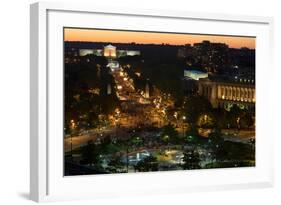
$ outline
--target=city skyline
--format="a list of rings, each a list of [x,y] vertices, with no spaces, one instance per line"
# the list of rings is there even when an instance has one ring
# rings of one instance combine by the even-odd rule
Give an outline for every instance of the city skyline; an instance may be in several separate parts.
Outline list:
[[[255,39],[251,38],[228,36],[214,36],[181,34],[121,31],[87,30],[76,29],[72,30],[65,28],[64,41],[64,176],[76,175],[126,173],[204,169],[238,167],[255,167],[255,104],[256,100],[255,77],[255,71],[256,49],[231,49],[231,47],[254,47]],[[184,44],[196,44],[192,47]],[[66,41],[72,39],[77,41]]]
[[[158,44],[181,45],[199,43],[206,40],[215,43],[223,43],[227,44],[231,48],[239,48],[246,47],[251,49],[255,49],[255,37],[230,36],[214,35],[193,34],[189,34],[183,33],[184,34],[174,33],[164,33],[152,32],[130,31],[104,30],[92,29],[69,28],[64,28],[64,37],[65,41],[93,42],[127,43],[148,44]]]

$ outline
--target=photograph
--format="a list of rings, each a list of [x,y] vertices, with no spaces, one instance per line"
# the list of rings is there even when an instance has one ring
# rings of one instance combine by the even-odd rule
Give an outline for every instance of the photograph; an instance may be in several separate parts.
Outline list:
[[[255,85],[256,61],[256,37],[197,33],[180,33],[149,31],[115,30],[111,29],[64,27],[63,32],[63,109],[64,176],[152,172],[175,171],[185,171],[205,169],[219,169],[249,167],[256,167],[255,125],[256,117],[255,107],[256,97]]]

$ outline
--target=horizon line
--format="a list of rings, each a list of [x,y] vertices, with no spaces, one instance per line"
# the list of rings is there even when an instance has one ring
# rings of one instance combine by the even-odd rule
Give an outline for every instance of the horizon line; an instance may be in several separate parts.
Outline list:
[[[64,42],[71,43],[103,43],[107,43],[112,45],[117,44],[128,44],[145,45],[157,45],[162,46],[160,45],[169,46],[184,46],[191,45],[189,46],[194,47],[194,44],[203,43],[205,41],[209,41],[210,43],[217,44],[224,44],[228,46],[228,48],[235,49],[241,49],[246,48],[251,50],[255,50],[255,48],[251,48],[246,46],[238,47],[230,47],[229,44],[222,42],[213,42],[208,40],[204,40],[200,42],[197,42],[192,44],[188,43],[184,44],[178,44],[160,43],[142,43],[132,42],[128,43],[124,42],[120,42],[102,41],[86,41],[80,40],[82,41],[74,40],[76,41],[70,40],[64,40]]]
[[[196,43],[201,42],[205,40],[214,43],[223,43],[227,45],[231,48],[240,48],[244,47],[251,48],[256,48],[256,37],[252,36],[225,35],[211,34],[177,33],[167,32],[145,31],[137,31],[105,29],[98,29],[76,28],[72,28],[64,27],[63,31],[63,37],[64,41],[75,42],[97,42],[101,43],[103,42],[120,43],[128,44],[132,43],[139,44],[151,44],[160,45],[164,44],[171,45],[184,45],[188,44],[193,45]]]

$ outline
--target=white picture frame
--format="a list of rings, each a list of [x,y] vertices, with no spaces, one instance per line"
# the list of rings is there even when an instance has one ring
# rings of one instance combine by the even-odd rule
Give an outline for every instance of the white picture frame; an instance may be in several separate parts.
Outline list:
[[[30,199],[38,202],[59,200],[90,199],[108,197],[150,194],[175,193],[194,191],[216,190],[273,186],[273,131],[269,128],[273,114],[262,108],[271,106],[270,97],[267,91],[272,88],[270,82],[263,83],[265,78],[269,79],[273,71],[272,61],[273,39],[273,18],[267,17],[247,16],[179,11],[144,10],[120,8],[98,8],[92,4],[54,3],[39,2],[31,5],[30,26],[30,111],[31,124],[30,131]],[[63,150],[62,123],[62,77],[63,57],[62,48],[63,41],[61,33],[64,26],[76,27],[105,28],[160,31],[170,31],[196,33],[208,33],[215,34],[257,36],[256,52],[256,88],[257,92],[256,111],[256,131],[257,135],[256,148],[256,168],[245,168],[201,170],[193,170],[188,172],[180,171],[110,175],[64,177],[62,170]],[[93,21],[98,18],[98,22]]]

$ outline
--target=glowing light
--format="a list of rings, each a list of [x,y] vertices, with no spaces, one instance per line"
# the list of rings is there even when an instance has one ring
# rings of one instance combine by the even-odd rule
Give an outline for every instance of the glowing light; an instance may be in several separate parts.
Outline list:
[[[69,121],[71,122],[71,129],[73,129],[77,126],[76,125],[74,121],[74,120]]]
[[[141,76],[141,73],[137,72],[134,73],[139,77]]]
[[[245,46],[251,48],[255,48],[255,38],[243,37],[237,37],[213,35],[198,35],[176,34],[159,33],[124,31],[101,30],[89,29],[84,29],[67,28],[65,31],[65,41],[90,41],[101,42],[124,43],[130,43],[132,42],[148,44],[153,43],[160,44],[165,43],[177,45],[183,45],[187,43],[191,44],[199,42],[203,40],[207,40],[217,42],[222,42],[227,44],[231,47],[239,48]]]
[[[204,118],[205,123],[206,122],[208,117],[205,113]]]

